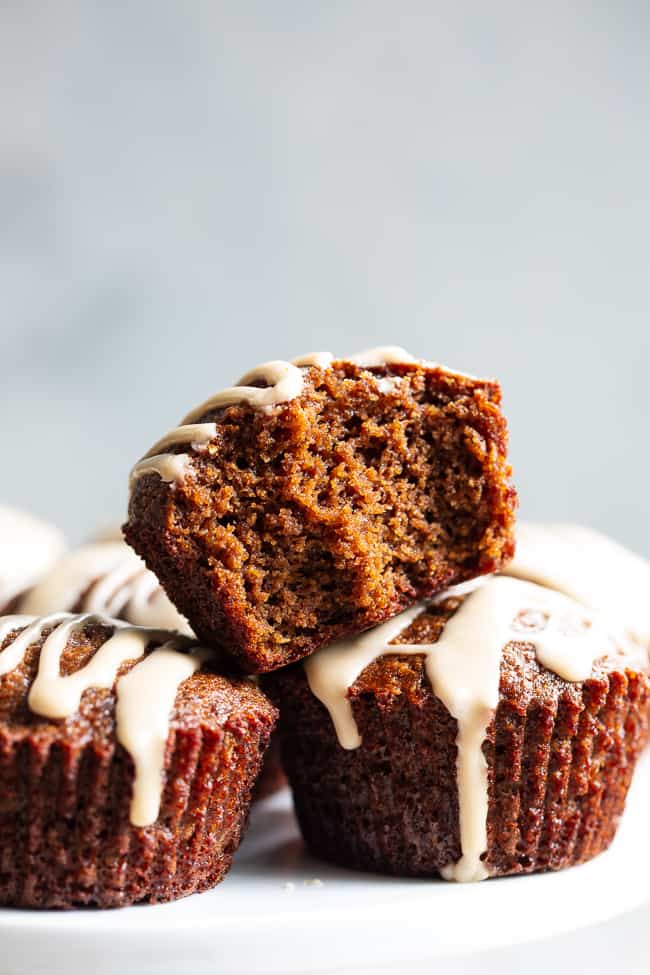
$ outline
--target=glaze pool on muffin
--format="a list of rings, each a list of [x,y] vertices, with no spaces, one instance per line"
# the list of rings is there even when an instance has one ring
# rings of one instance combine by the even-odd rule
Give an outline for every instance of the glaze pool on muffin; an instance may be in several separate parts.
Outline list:
[[[514,559],[502,569],[504,574],[546,585],[565,593],[587,607],[605,614],[617,626],[625,630],[633,640],[650,650],[650,562],[612,539],[586,526],[568,523],[520,522],[517,526],[517,545]]]
[[[500,408],[501,390],[496,382],[478,379],[414,359],[401,349],[384,348],[336,362],[324,353],[290,362],[269,362],[243,377],[239,385],[210,398],[151,449],[133,469],[126,538],[157,575],[172,600],[202,639],[226,650],[251,672],[265,672],[305,657],[317,647],[391,617],[442,588],[499,568],[512,555],[515,498],[507,458],[507,428]]]
[[[64,539],[60,531],[53,526],[25,512],[6,505],[0,505],[0,615],[10,612],[22,595],[48,571],[63,551],[64,547]]]
[[[646,656],[588,611],[564,595],[520,580],[498,577],[484,582],[467,595],[448,596],[411,610],[373,630],[318,651],[309,660],[266,677],[265,684],[280,707],[284,763],[294,794],[296,811],[307,845],[315,854],[345,866],[409,876],[436,876],[462,881],[561,868],[590,859],[609,845],[621,815],[634,766],[646,736],[649,684]]]
[[[217,673],[208,650],[178,634],[132,626],[96,615],[59,613],[43,618],[16,616],[0,618],[0,757],[4,792],[0,808],[0,904],[29,907],[120,906],[142,901],[162,902],[214,887],[227,872],[240,839],[252,789],[277,713],[265,696],[248,681]]]

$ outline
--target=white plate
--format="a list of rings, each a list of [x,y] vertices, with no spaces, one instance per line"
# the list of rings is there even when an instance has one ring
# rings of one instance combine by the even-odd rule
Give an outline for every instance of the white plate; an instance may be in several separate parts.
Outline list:
[[[438,956],[477,951],[551,936],[614,917],[650,900],[650,844],[648,840],[650,801],[650,758],[648,754],[640,765],[616,841],[608,852],[584,866],[557,873],[462,885],[433,881],[406,881],[332,868],[307,856],[302,849],[287,791],[262,803],[255,809],[248,834],[231,873],[217,890],[172,904],[112,911],[38,912],[0,910],[0,964],[3,975],[149,975],[179,975],[277,973],[333,972],[432,959]]]

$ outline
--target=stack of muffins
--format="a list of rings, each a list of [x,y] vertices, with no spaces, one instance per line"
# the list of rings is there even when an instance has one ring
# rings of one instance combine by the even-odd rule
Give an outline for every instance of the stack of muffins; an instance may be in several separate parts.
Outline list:
[[[594,533],[564,526],[523,526],[515,559],[515,506],[499,384],[456,373],[388,346],[339,361],[324,353],[265,364],[196,408],[132,468],[126,540],[102,539],[56,559],[45,527],[41,554],[30,535],[30,571],[7,583],[0,629],[0,753],[6,783],[0,814],[0,903],[40,907],[109,906],[168,900],[215,886],[230,867],[279,712],[278,741],[305,841],[315,855],[351,868],[463,881],[560,868],[587,860],[606,848],[614,835],[638,756],[647,738],[650,629],[645,597],[650,581],[649,564]],[[266,761],[267,781],[280,779],[277,762]]]

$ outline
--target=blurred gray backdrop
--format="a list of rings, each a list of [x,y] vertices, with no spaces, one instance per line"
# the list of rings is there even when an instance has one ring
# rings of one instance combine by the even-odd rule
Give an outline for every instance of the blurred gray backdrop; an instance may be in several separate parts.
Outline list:
[[[524,515],[589,522],[650,555],[648,423],[650,160],[650,9],[646,2],[326,2],[175,2],[0,2],[0,407],[2,419],[2,498],[57,520],[73,540],[123,514],[129,465],[192,406],[258,362],[324,348],[343,354],[376,343],[400,343],[419,355],[502,380],[511,428],[512,457]]]

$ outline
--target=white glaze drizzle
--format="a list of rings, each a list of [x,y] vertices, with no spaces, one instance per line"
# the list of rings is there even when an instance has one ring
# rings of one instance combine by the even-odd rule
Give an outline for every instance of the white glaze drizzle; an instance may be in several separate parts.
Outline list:
[[[121,619],[136,625],[176,631],[188,636],[193,635],[188,623],[169,600],[154,574],[148,570],[137,554],[123,541],[110,541],[82,546],[65,554],[50,571],[19,603],[18,612],[40,617],[57,610],[72,611],[78,609],[85,613],[96,613]]]
[[[303,387],[303,376],[300,368],[288,362],[277,360],[260,365],[241,378],[238,384],[218,393],[190,412],[177,427],[156,443],[132,469],[129,480],[129,491],[133,488],[138,479],[147,474],[155,473],[174,487],[183,482],[191,466],[191,456],[185,453],[168,453],[165,448],[188,443],[196,450],[204,449],[216,434],[216,424],[196,422],[204,415],[213,410],[244,403],[259,410],[268,410],[299,395]],[[306,358],[311,359],[319,358],[326,354],[318,353]],[[256,381],[263,382],[264,386],[248,385]]]
[[[226,389],[216,394],[194,409],[184,419],[182,424],[195,424],[200,417],[214,410],[242,403],[246,404],[258,409],[270,408],[293,399],[300,395],[303,387],[303,377],[300,368],[281,359],[262,364],[244,375],[235,386]],[[257,381],[266,383],[265,387],[249,385]]]
[[[306,354],[298,357],[292,360],[292,365],[299,367],[315,367],[323,369],[329,368],[334,360],[332,353],[324,351]]]
[[[100,616],[90,614],[72,615],[55,627],[45,640],[41,649],[37,674],[28,693],[28,706],[34,713],[53,719],[63,719],[77,712],[84,691],[91,688],[111,688],[114,684],[119,667],[128,660],[136,659],[142,656],[150,639],[150,634],[146,631],[129,628],[119,629],[98,649],[85,666],[65,676],[60,675],[61,657],[71,638],[91,624],[106,622]]]
[[[379,656],[392,652],[388,645],[423,612],[423,605],[418,605],[381,625],[349,639],[339,640],[317,651],[303,662],[311,692],[328,708],[340,745],[347,750],[354,750],[362,744],[347,692],[363,670]],[[420,653],[427,652],[425,647]]]
[[[170,641],[148,655],[141,664],[133,668],[117,682],[116,727],[117,739],[130,754],[134,763],[135,774],[130,812],[131,824],[141,827],[148,825],[157,819],[160,805],[161,780],[169,731],[169,719],[180,684],[198,670],[205,658],[206,652],[180,653],[176,642]]]
[[[362,351],[349,357],[347,361],[360,366],[370,368],[393,364],[413,364],[419,362],[414,356],[401,347],[397,346],[379,346]]]
[[[523,523],[518,524],[516,553],[513,561],[503,570],[505,574],[539,583],[564,593],[587,607],[600,611],[610,618],[615,626],[625,629],[633,639],[650,650],[650,562],[611,539],[593,530],[580,525],[559,523]]]
[[[156,629],[132,626],[94,614],[75,615],[61,613],[38,619],[22,615],[0,618],[0,645],[16,628],[25,627],[0,653],[0,675],[7,674],[20,665],[28,648],[38,640],[47,628],[52,628],[41,648],[36,676],[29,691],[27,703],[32,712],[51,719],[65,719],[78,710],[84,691],[93,688],[110,688],[115,684],[116,698],[116,737],[133,759],[135,773],[130,814],[132,825],[142,827],[154,823],[159,814],[166,743],[169,735],[170,716],[180,683],[199,669],[210,653],[186,638]],[[61,657],[72,638],[94,622],[109,627],[113,632],[84,666],[65,677],[60,674]],[[118,671],[125,662],[143,657],[147,648],[154,640],[162,644],[118,679]]]
[[[133,468],[130,475],[129,486],[130,491],[138,479],[146,474],[157,473],[163,481],[175,484],[183,481],[190,465],[190,455],[183,453],[176,454],[165,452],[168,447],[189,443],[195,451],[204,450],[216,434],[216,423],[182,424],[168,433],[165,437],[161,438]]]
[[[204,423],[195,423],[179,426],[158,441],[146,454],[144,458],[150,458],[167,451],[169,447],[189,443],[194,450],[199,450],[206,445],[216,436],[217,426],[213,421]]]
[[[156,443],[131,470],[128,488],[131,492],[141,476],[155,474],[174,489],[185,480],[192,467],[192,456],[187,453],[170,453],[169,448],[189,443],[196,452],[205,449],[216,435],[216,424],[197,421],[214,410],[245,403],[255,409],[267,412],[300,396],[304,386],[303,369],[310,367],[328,369],[335,360],[330,352],[315,352],[297,358],[292,361],[276,360],[262,364],[243,376],[236,385],[219,392],[194,409],[182,420],[180,425]],[[399,346],[380,346],[362,352],[343,360],[368,369],[395,364],[422,364],[429,368],[442,368],[438,364],[417,359]],[[395,392],[401,379],[397,377],[375,377],[378,390],[385,394]],[[465,374],[446,370],[450,375],[472,379],[476,378]],[[259,381],[263,386],[250,385]]]
[[[300,395],[304,384],[302,368],[311,367],[328,369],[335,358],[329,352],[316,352],[299,357],[291,362],[280,360],[264,363],[244,375],[237,384],[218,393],[191,411],[183,420],[181,424],[156,443],[132,469],[129,480],[130,492],[140,477],[154,473],[174,488],[183,482],[191,468],[191,456],[186,453],[169,453],[167,448],[188,443],[196,450],[204,449],[216,434],[216,424],[196,422],[213,410],[244,403],[254,408],[267,411]],[[403,349],[389,346],[366,351],[360,355],[376,366],[401,361],[414,363],[413,357]],[[249,385],[255,382],[263,382],[263,386]],[[358,357],[352,357],[350,361],[357,362]]]
[[[177,454],[165,454],[144,458],[135,465],[131,471],[129,481],[129,490],[132,491],[136,481],[141,477],[147,474],[157,474],[164,482],[169,483],[173,487],[185,481],[186,476],[191,468],[191,459],[188,454],[181,453]]]
[[[43,573],[47,572],[63,550],[64,542],[62,534],[52,526],[26,513],[8,506],[0,505],[0,612],[19,595],[30,587]]]
[[[70,613],[54,613],[39,619],[23,613],[0,618],[0,643],[4,642],[9,633],[20,627],[25,627],[22,631],[0,654],[0,677],[14,670],[22,661],[28,647],[38,640],[45,629],[59,624],[70,618]]]
[[[418,364],[430,369],[436,369],[443,370],[448,374],[455,377],[480,382],[479,378],[471,374],[453,370],[434,361],[418,359],[401,347],[397,346],[380,346],[365,350],[352,356],[347,360],[359,366],[370,369],[386,365],[399,364]]]
[[[384,624],[353,639],[340,641],[316,652],[303,664],[311,690],[330,713],[341,746],[350,750],[362,744],[347,693],[366,666],[383,654],[424,655],[427,675],[433,690],[457,722],[457,773],[462,859],[443,870],[444,879],[462,881],[482,880],[489,875],[482,858],[487,846],[488,780],[482,745],[498,704],[501,657],[505,646],[513,640],[533,645],[540,663],[567,681],[585,680],[591,673],[595,660],[617,652],[618,642],[593,614],[560,593],[518,580],[493,576],[471,592],[445,626],[436,644],[391,644],[427,607],[421,605]],[[436,601],[441,602],[449,594],[441,594]]]

